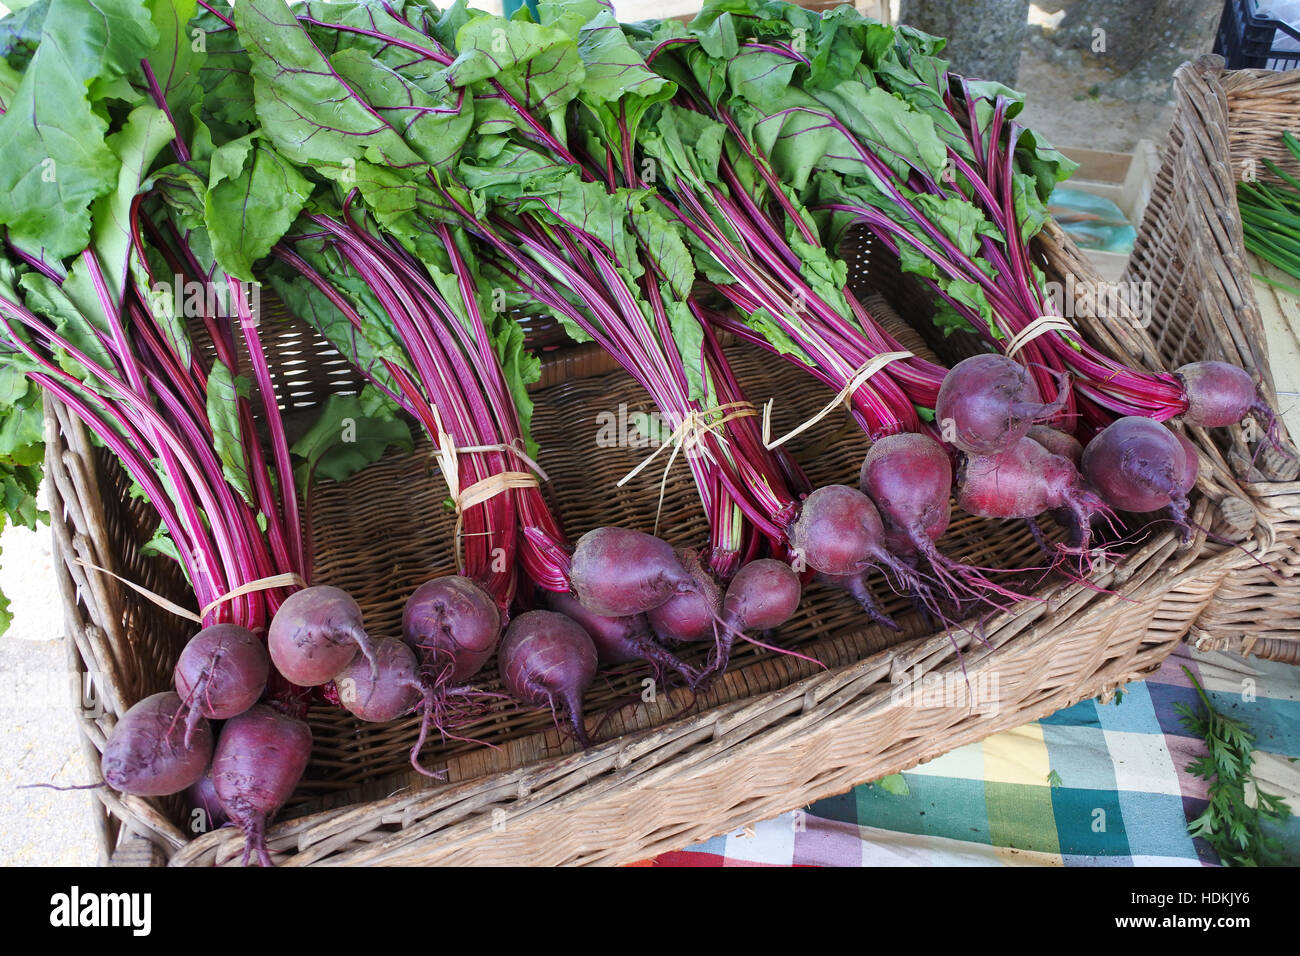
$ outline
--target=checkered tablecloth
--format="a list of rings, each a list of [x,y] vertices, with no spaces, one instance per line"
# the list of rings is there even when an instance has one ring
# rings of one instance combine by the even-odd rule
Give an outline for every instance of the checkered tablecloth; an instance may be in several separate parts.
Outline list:
[[[1207,807],[1206,782],[1184,771],[1205,750],[1203,742],[1184,729],[1173,706],[1180,701],[1195,706],[1199,700],[1182,667],[1191,669],[1221,711],[1244,720],[1257,735],[1255,774],[1266,790],[1284,795],[1294,814],[1300,813],[1300,668],[1220,654],[1198,654],[1184,645],[1148,680],[1128,685],[1118,702],[1085,701],[1045,718],[961,748],[902,774],[902,783],[868,784],[794,812],[650,861],[655,865],[691,866],[812,865],[1008,865],[1125,866],[1218,864],[1211,846],[1188,835],[1187,824]],[[1290,862],[1300,866],[1300,821],[1294,816],[1280,829]]]

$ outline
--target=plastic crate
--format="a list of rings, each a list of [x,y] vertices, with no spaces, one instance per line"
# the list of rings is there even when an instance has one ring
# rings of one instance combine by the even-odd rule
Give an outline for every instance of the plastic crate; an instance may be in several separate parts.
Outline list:
[[[1214,52],[1224,56],[1228,69],[1261,69],[1284,70],[1300,68],[1300,22],[1296,25],[1274,18],[1267,5],[1262,5],[1256,0],[1225,0],[1217,35]]]

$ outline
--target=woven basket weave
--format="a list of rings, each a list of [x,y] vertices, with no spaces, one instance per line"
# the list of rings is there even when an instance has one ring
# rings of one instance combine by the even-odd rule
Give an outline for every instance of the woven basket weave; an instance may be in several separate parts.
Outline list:
[[[1175,75],[1176,110],[1167,147],[1125,279],[1149,282],[1159,320],[1149,328],[1162,367],[1170,369],[1201,358],[1221,359],[1245,367],[1261,380],[1266,398],[1277,408],[1263,325],[1253,288],[1236,199],[1236,184],[1249,169],[1263,179],[1272,176],[1261,160],[1267,157],[1297,175],[1300,170],[1279,139],[1282,128],[1300,129],[1300,72],[1243,71],[1223,73],[1221,57],[1205,56],[1180,68]],[[1191,635],[1201,649],[1222,649],[1300,664],[1300,559],[1296,558],[1300,535],[1300,461],[1279,455],[1240,426],[1197,434],[1198,444],[1218,461],[1217,475],[1230,474],[1236,490],[1220,500],[1215,535],[1242,543],[1219,593],[1198,619]]]
[[[1122,685],[1157,668],[1208,605],[1233,556],[1206,552],[1203,534],[1183,548],[1165,525],[1131,521],[1132,543],[1088,585],[1051,580],[1013,610],[985,620],[978,640],[966,629],[933,636],[907,600],[875,582],[882,605],[902,626],[899,634],[868,624],[847,595],[812,585],[797,616],[772,640],[824,662],[826,667],[742,645],[725,675],[698,700],[681,688],[646,694],[641,671],[603,676],[587,697],[588,715],[602,718],[593,748],[580,752],[554,729],[549,713],[498,706],[464,732],[494,747],[452,741],[425,748],[425,764],[448,772],[448,783],[432,785],[405,764],[417,720],[365,725],[336,708],[312,708],[313,756],[305,778],[267,840],[280,863],[623,863],[687,844],[797,808]],[[130,495],[124,473],[61,405],[48,403],[48,458],[58,573],[76,670],[98,674],[104,711],[78,713],[95,764],[116,716],[141,697],[170,686],[171,668],[192,628],[78,560],[103,566],[179,603],[193,603],[175,566],[140,553],[158,518]],[[358,599],[373,634],[396,634],[404,598],[426,578],[451,571],[451,524],[425,442],[410,456],[390,456],[343,485],[321,484],[311,501],[316,581],[345,587]],[[581,348],[547,350],[534,425],[551,491],[571,537],[602,523],[654,527],[660,482],[650,469],[620,490],[613,484],[647,454],[645,449],[595,447],[600,413],[652,411],[644,393],[597,351]],[[100,823],[106,851],[145,836],[177,866],[238,863],[243,837],[230,829],[196,835],[178,799],[147,800],[102,790]],[[358,384],[338,355],[295,322],[266,316],[262,332],[287,418],[296,419],[329,393]],[[777,396],[774,429],[780,434],[824,405],[830,392],[789,366],[732,346],[730,355],[751,400]],[[1024,525],[960,516],[941,545],[954,556],[979,565],[1030,566],[1040,559]],[[816,483],[853,481],[866,445],[848,417],[837,413],[803,435],[792,450]],[[667,484],[659,527],[673,543],[700,544],[708,534],[688,472],[679,465]],[[1076,321],[1099,345],[1134,362],[1160,360],[1131,315],[1100,322],[1081,300]],[[903,314],[920,309],[915,287],[862,246],[849,254],[860,290],[881,292]],[[1051,224],[1037,242],[1036,254],[1049,277],[1099,281],[1071,242]],[[1199,525],[1214,521],[1214,494],[1232,479],[1209,466],[1192,512]],[[486,690],[499,689],[491,662],[482,676]],[[952,341],[929,343],[951,362]]]

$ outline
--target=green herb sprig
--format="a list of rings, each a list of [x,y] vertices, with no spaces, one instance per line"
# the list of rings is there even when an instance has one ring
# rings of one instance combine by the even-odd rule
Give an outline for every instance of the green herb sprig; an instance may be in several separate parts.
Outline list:
[[[1204,812],[1188,824],[1190,834],[1208,841],[1225,866],[1275,865],[1281,861],[1281,841],[1265,831],[1265,822],[1282,823],[1291,813],[1281,797],[1261,790],[1252,772],[1255,736],[1245,723],[1218,711],[1195,676],[1184,666],[1184,670],[1199,694],[1202,706],[1196,710],[1185,704],[1175,704],[1182,725],[1205,740],[1208,754],[1187,766],[1186,771],[1208,781],[1209,804]],[[1248,797],[1248,786],[1254,790],[1254,803]]]

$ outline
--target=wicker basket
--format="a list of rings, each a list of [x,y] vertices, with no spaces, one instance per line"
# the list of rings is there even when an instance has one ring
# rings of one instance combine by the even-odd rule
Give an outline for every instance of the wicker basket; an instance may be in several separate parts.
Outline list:
[[[724,676],[698,700],[681,688],[644,694],[643,672],[607,674],[587,696],[588,714],[603,717],[594,746],[578,753],[544,713],[499,706],[465,731],[494,747],[452,741],[425,748],[425,764],[447,770],[448,783],[432,785],[405,764],[417,720],[367,725],[336,708],[312,708],[313,759],[299,790],[267,837],[278,862],[291,864],[432,863],[623,863],[689,844],[799,807],[1115,688],[1157,668],[1208,605],[1234,555],[1206,552],[1204,534],[1183,548],[1164,526],[1139,519],[1121,560],[1086,584],[1051,580],[1011,611],[985,620],[976,638],[968,628],[934,636],[906,598],[877,589],[883,605],[902,625],[899,634],[868,624],[847,595],[814,585],[777,641],[827,665],[742,646]],[[47,405],[51,506],[60,581],[76,670],[98,674],[104,712],[80,711],[80,725],[96,760],[115,718],[139,698],[170,686],[171,667],[192,628],[80,561],[102,566],[184,604],[187,588],[173,564],[140,554],[158,518],[130,495],[124,474],[62,406]],[[316,580],[345,587],[358,599],[374,634],[396,633],[405,596],[423,579],[452,570],[445,495],[424,444],[411,456],[390,456],[344,485],[321,485],[311,505]],[[547,351],[534,424],[551,490],[572,536],[608,522],[653,528],[660,482],[646,473],[619,490],[613,484],[646,454],[639,448],[595,448],[598,415],[650,410],[644,393],[601,354],[583,347]],[[179,800],[125,797],[103,788],[100,824],[107,852],[145,836],[176,865],[237,864],[244,840],[231,829],[196,835]],[[290,418],[355,382],[337,354],[292,321],[265,318],[262,326],[275,381]],[[789,366],[734,347],[730,349],[740,381],[755,401],[776,395],[778,434],[822,406],[830,393]],[[1028,567],[1037,561],[1036,544],[1023,524],[957,517],[942,547],[973,564]],[[847,417],[828,416],[792,449],[816,483],[853,480],[866,443]],[[666,486],[660,529],[673,542],[700,543],[708,533],[687,471],[680,465]],[[1077,321],[1099,345],[1134,361],[1160,361],[1129,315],[1116,322],[1098,321],[1080,300]],[[853,255],[855,277],[901,309],[916,308],[915,290],[889,261],[873,262],[864,250]],[[1039,262],[1051,278],[1098,279],[1064,234],[1051,224],[1036,243]],[[1212,494],[1195,494],[1193,516],[1203,526],[1215,519]],[[1218,493],[1232,478],[1209,466],[1203,484]],[[495,666],[488,664],[484,687],[496,690]]]
[[[1223,73],[1221,57],[1205,56],[1180,68],[1175,75],[1176,110],[1166,152],[1125,278],[1150,284],[1158,319],[1149,329],[1162,366],[1170,369],[1201,358],[1218,358],[1247,368],[1261,380],[1266,398],[1277,408],[1264,331],[1250,273],[1236,201],[1236,184],[1247,168],[1264,178],[1270,175],[1261,159],[1268,158],[1300,174],[1280,140],[1280,130],[1300,117],[1300,72],[1246,71]],[[1221,589],[1197,621],[1191,636],[1201,649],[1222,649],[1300,664],[1300,563],[1295,546],[1300,542],[1300,461],[1278,454],[1239,426],[1196,435],[1198,444],[1217,460],[1216,474],[1231,473],[1236,490],[1220,500],[1215,535],[1242,543]],[[1210,550],[1224,548],[1212,540]]]

